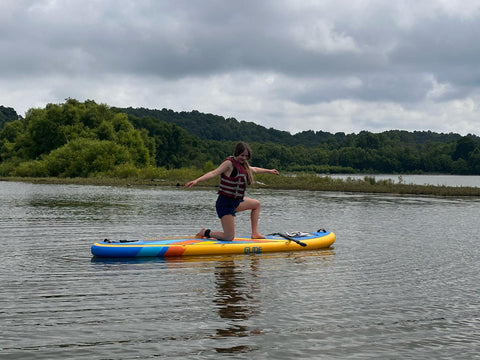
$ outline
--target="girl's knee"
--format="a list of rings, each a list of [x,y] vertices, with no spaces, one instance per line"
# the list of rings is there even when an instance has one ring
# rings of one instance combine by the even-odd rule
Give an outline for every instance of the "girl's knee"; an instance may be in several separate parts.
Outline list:
[[[234,238],[234,234],[232,233],[225,233],[224,231],[224,235],[222,239],[223,240],[228,241],[232,241]]]

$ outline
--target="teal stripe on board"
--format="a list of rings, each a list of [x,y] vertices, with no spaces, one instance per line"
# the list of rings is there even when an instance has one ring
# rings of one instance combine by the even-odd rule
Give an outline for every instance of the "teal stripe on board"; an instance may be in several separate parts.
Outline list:
[[[144,256],[148,257],[155,256],[163,256],[168,249],[168,247],[160,247],[162,248],[156,247],[143,247],[137,254],[136,256]]]

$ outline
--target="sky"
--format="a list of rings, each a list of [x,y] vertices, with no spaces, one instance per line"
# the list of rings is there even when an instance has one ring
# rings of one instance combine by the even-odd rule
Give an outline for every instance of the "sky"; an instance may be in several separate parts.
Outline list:
[[[426,131],[480,135],[480,0],[331,0],[10,0],[0,0],[0,105],[12,107],[22,116],[31,108],[43,108],[49,103],[63,103],[65,99],[90,100],[116,107],[138,107],[209,113],[295,133],[308,130],[353,133],[365,130],[376,133],[388,130]]]

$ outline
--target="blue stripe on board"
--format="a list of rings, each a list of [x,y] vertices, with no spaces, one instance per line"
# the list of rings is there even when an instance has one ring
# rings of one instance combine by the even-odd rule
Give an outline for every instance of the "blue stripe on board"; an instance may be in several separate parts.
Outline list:
[[[137,256],[137,254],[141,249],[141,247],[111,246],[100,246],[92,245],[91,250],[92,254],[97,256],[110,257],[133,257]]]

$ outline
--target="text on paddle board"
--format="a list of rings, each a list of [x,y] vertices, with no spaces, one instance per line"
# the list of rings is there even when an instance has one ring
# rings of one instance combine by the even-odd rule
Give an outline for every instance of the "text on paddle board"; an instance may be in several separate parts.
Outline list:
[[[262,247],[253,246],[251,247],[245,247],[244,250],[244,254],[258,254],[262,253]]]

